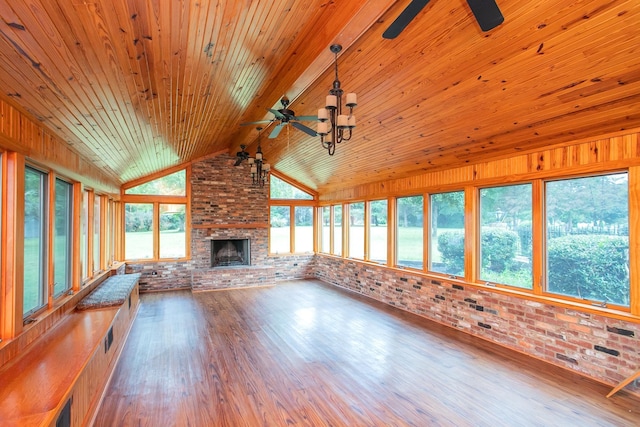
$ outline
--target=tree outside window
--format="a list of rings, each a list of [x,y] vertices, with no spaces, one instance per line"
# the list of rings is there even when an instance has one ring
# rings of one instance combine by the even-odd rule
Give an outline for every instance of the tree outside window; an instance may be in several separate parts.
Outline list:
[[[185,258],[187,254],[187,233],[186,226],[188,207],[186,195],[187,191],[187,170],[183,169],[178,171],[152,180],[125,190],[123,198],[125,214],[125,259],[129,260],[142,259],[168,259]]]
[[[338,256],[342,255],[342,205],[333,205],[334,219],[333,230],[334,234],[334,241],[333,254]]]
[[[295,246],[294,251],[297,253],[313,253],[313,237],[314,233],[313,226],[313,207],[309,206],[294,206],[295,224],[294,232],[295,238]]]
[[[53,243],[54,279],[54,295],[59,295],[66,290],[71,288],[72,272],[71,266],[72,242],[72,220],[73,206],[72,202],[73,198],[73,185],[59,179],[55,179],[55,202]]]
[[[364,259],[364,221],[365,217],[364,208],[364,202],[359,202],[357,203],[353,203],[349,205],[349,220],[348,224],[349,228],[349,258]]]
[[[125,203],[125,258],[130,260],[141,259],[149,259],[153,258],[153,203]]]
[[[25,170],[24,203],[24,280],[23,313],[28,314],[42,307],[46,302],[47,296],[45,282],[46,248],[46,237],[45,233],[46,221],[47,179],[47,174],[26,166]]]
[[[403,197],[397,198],[397,242],[396,253],[398,266],[422,269],[423,265],[423,242],[424,238],[423,229],[423,212],[424,208],[423,199],[423,195],[417,196]]]
[[[331,232],[331,206],[323,206],[321,213],[322,216],[321,221],[321,252],[329,254],[331,250],[330,234]]]
[[[387,200],[377,200],[369,202],[370,217],[369,226],[369,260],[379,263],[385,264],[387,261],[387,239],[387,226],[388,204]]]
[[[290,244],[291,222],[289,206],[271,206],[270,209],[270,253],[288,253],[291,251]]]

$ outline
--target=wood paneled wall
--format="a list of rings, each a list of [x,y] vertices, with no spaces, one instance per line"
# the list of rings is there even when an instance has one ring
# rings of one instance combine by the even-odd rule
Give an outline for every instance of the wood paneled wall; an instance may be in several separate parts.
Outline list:
[[[43,126],[35,122],[26,114],[18,110],[0,99],[0,151],[5,150],[18,152],[34,162],[53,169],[58,173],[66,176],[98,191],[114,195],[119,194],[119,184],[77,153],[72,147],[57,137]]]
[[[535,178],[565,176],[626,168],[640,164],[640,129],[635,131],[614,134],[587,141],[580,141],[528,152],[523,154],[446,170],[440,170],[410,177],[361,185],[320,195],[321,203],[381,198],[398,195],[404,195],[424,191],[434,192],[451,189],[463,189],[466,184],[485,185],[522,181]]]

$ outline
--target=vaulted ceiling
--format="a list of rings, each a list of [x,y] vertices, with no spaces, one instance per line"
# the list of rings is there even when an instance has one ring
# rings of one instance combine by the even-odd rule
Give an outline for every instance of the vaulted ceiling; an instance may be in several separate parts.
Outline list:
[[[640,2],[636,0],[496,0],[506,21],[490,32],[482,32],[465,0],[432,0],[395,40],[382,39],[382,33],[407,5],[408,0],[268,0],[0,0],[0,88],[3,98],[34,117],[120,184],[214,153],[238,151],[242,143],[256,150],[257,129],[240,123],[274,118],[267,108],[280,108],[279,99],[288,95],[296,115],[316,115],[334,79],[332,43],[345,46],[338,59],[340,80],[345,91],[358,93],[357,126],[352,140],[339,145],[333,157],[322,149],[319,139],[287,125],[277,138],[269,139],[270,126],[262,132],[262,148],[272,167],[314,190],[324,192],[362,183],[409,176],[429,170],[447,168],[553,144],[640,127]],[[314,129],[315,122],[303,122]]]

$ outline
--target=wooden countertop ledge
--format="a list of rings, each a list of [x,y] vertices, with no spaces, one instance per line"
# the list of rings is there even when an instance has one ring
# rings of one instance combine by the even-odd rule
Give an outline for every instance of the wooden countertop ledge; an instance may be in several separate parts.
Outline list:
[[[50,422],[52,418],[66,402],[78,378],[97,350],[103,351],[103,338],[107,333],[119,309],[115,307],[111,309],[79,311],[72,312],[54,328],[39,339],[20,356],[2,368],[0,372],[0,425],[6,426],[17,425],[39,425]]]

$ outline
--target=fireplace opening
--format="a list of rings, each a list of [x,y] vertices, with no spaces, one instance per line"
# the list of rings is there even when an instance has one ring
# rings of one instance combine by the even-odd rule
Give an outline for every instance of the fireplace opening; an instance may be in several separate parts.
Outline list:
[[[250,265],[250,239],[228,239],[224,240],[211,240],[211,267],[222,267],[235,266]]]

